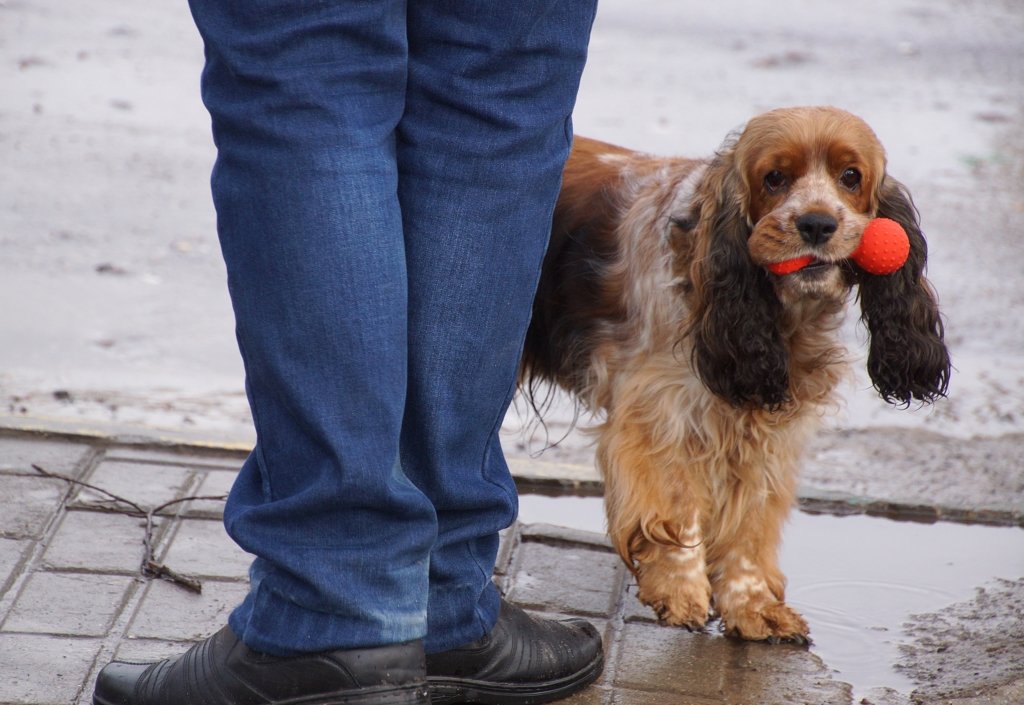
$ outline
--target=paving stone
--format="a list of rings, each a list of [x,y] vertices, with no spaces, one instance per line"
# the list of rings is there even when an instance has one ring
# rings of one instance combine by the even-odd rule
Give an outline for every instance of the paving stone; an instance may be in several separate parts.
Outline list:
[[[182,496],[191,483],[194,472],[185,467],[165,465],[112,461],[104,461],[87,477],[89,483],[128,500],[132,501],[146,509],[150,509]],[[89,488],[79,488],[72,506],[87,507],[107,507],[112,503],[110,498]]]
[[[623,616],[626,622],[634,622],[639,621],[657,624],[658,621],[656,613],[648,606],[643,604],[637,597],[638,591],[638,587],[634,579],[630,576],[625,589],[623,609]]]
[[[820,705],[824,703],[840,705],[850,704],[852,697],[849,685],[832,680],[827,670],[818,658],[804,648],[787,645],[771,645],[738,641],[711,634],[694,634],[680,628],[633,623],[625,625],[620,636],[618,661],[616,665],[614,687],[643,691],[659,691],[664,696],[671,694],[714,700],[729,705],[746,705],[751,693],[759,693],[759,705]]]
[[[139,570],[144,548],[145,520],[125,515],[105,512],[81,511],[71,511],[66,513],[43,558],[46,566],[63,569],[77,569],[89,572],[109,572],[134,573]],[[166,520],[156,519],[157,537],[159,537],[159,527]]]
[[[185,642],[145,639],[126,638],[120,641],[114,655],[114,659],[139,662],[153,662],[177,656],[183,653],[192,646],[192,642]]]
[[[617,688],[612,693],[607,705],[722,705],[725,701],[721,698],[711,699],[690,695],[670,694],[663,692],[648,692]],[[757,702],[749,705],[761,705]]]
[[[90,449],[88,445],[68,441],[48,440],[41,438],[23,438],[0,435],[0,473],[9,472],[33,472],[32,464],[36,464],[51,472],[55,472],[75,476],[81,468],[81,464]]]
[[[641,624],[626,624],[620,636],[619,653],[614,686],[637,690],[658,690],[715,699],[722,691],[725,666],[731,658],[726,639],[714,635],[693,634],[681,628]]]
[[[237,472],[246,458],[244,453],[227,453],[223,454],[215,452],[206,453],[187,450],[159,450],[126,446],[117,446],[107,450],[104,454],[104,460],[110,460],[168,464],[200,469],[219,468]]]
[[[600,548],[608,552],[613,552],[613,548],[607,535],[588,531],[542,523],[520,525],[519,529],[522,540],[533,540],[548,543],[561,543],[578,544],[594,548]]]
[[[606,705],[609,701],[611,693],[606,689],[596,685],[593,685],[568,698],[558,700],[559,705]]]
[[[762,643],[742,642],[718,637],[723,641],[727,642],[735,656],[732,662],[727,691],[731,702],[737,702],[752,692],[763,692],[765,705],[818,705],[822,703],[846,705],[854,700],[851,685],[832,679],[832,672],[819,657],[805,647],[784,644],[772,645]]]
[[[248,591],[247,583],[231,582],[203,581],[203,593],[198,595],[165,581],[155,580],[148,585],[145,595],[129,628],[128,636],[132,638],[145,638],[172,641],[193,641],[202,639],[214,633],[226,624],[228,615],[243,599]]]
[[[44,635],[14,634],[0,633],[0,651],[5,657],[0,658],[0,703],[15,705],[48,705],[74,702],[88,677],[101,646],[101,641],[90,639],[77,639]],[[11,654],[16,654],[17,658],[7,658]]]
[[[517,549],[514,561],[515,576],[509,581],[508,597],[514,602],[535,609],[575,614],[607,616],[614,606],[624,571],[622,563],[616,555],[603,551],[589,549],[582,545],[549,545],[542,543],[524,541]]]
[[[193,494],[197,496],[225,496],[229,493],[238,472],[219,471],[207,471]],[[184,515],[189,517],[222,519],[225,502],[221,500],[200,500],[189,502]]]
[[[134,582],[130,577],[93,574],[36,572],[31,576],[19,595],[2,627],[4,632],[23,632],[78,636],[102,636],[106,634],[123,605],[127,591]]]
[[[38,477],[25,477],[0,475],[0,537],[15,538],[39,538],[59,508],[68,490],[67,483],[59,480]]]
[[[11,539],[0,539],[0,597],[4,594],[19,568],[25,552],[31,542]]]
[[[248,576],[248,570],[254,556],[240,549],[227,534],[221,521],[196,519],[183,521],[173,537],[168,550],[161,560],[176,571],[196,576],[246,580]]]

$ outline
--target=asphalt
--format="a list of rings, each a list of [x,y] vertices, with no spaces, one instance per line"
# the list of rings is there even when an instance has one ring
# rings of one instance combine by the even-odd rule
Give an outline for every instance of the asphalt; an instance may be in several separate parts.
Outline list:
[[[8,705],[88,704],[97,670],[112,658],[154,659],[176,654],[218,629],[246,591],[249,557],[232,543],[221,526],[222,501],[246,452],[239,447],[220,447],[134,429],[84,431],[30,424],[0,430],[0,703]],[[586,616],[603,631],[608,665],[597,684],[566,702],[578,705],[816,705],[940,703],[1007,705],[1024,701],[1024,676],[1019,667],[1020,647],[1010,643],[996,657],[1005,667],[996,679],[960,674],[958,689],[933,697],[922,691],[909,695],[883,690],[861,697],[810,649],[795,646],[746,643],[726,638],[712,628],[703,634],[659,625],[635,597],[635,585],[603,534],[543,524],[516,525],[505,532],[495,578],[508,599],[540,614]],[[592,478],[574,476],[573,466],[522,460],[514,464],[518,480],[527,487],[546,485],[551,492],[591,487]],[[147,536],[152,549],[149,575],[141,571]],[[1018,617],[1022,601],[1020,589],[1011,591]],[[149,522],[141,515],[165,504]],[[1019,625],[998,628],[1012,635]]]

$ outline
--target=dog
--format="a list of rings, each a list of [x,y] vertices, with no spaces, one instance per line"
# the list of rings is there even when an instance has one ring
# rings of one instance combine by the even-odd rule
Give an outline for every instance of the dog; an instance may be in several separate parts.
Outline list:
[[[665,623],[700,630],[716,615],[728,635],[750,640],[808,643],[809,625],[784,599],[785,578],[777,563],[782,526],[794,502],[799,458],[824,413],[837,405],[836,387],[849,366],[837,332],[855,286],[870,339],[867,369],[880,398],[900,407],[945,397],[951,369],[936,294],[924,275],[927,248],[908,189],[887,174],[885,151],[864,120],[831,106],[776,109],[753,118],[709,159],[660,158],[578,136],[566,165],[521,364],[520,383],[536,407],[539,391],[552,383],[571,392],[586,409],[598,416],[596,458],[605,483],[605,503],[610,541],[637,579],[638,596]],[[908,261],[894,275],[869,275],[850,261],[867,223],[875,217],[887,217],[903,225],[911,244]],[[766,265],[806,255],[815,258],[806,268],[788,275],[771,274]]]

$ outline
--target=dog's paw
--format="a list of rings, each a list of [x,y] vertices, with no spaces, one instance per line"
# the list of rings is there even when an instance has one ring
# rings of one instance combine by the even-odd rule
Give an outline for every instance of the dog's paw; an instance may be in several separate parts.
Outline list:
[[[722,615],[727,635],[747,640],[775,643],[784,642],[805,645],[810,644],[809,627],[804,618],[796,611],[783,602],[753,602],[730,610]]]
[[[638,594],[640,601],[652,608],[661,623],[676,626],[682,626],[691,630],[702,630],[709,619],[711,593],[710,586],[682,582],[677,580],[652,586],[642,579]]]

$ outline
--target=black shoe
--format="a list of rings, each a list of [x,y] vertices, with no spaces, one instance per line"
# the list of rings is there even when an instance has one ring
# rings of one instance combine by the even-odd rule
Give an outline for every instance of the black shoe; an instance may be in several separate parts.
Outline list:
[[[93,697],[93,705],[272,705],[276,703],[295,705],[428,705],[429,699],[424,678],[425,671],[422,641],[415,641],[375,648],[343,650],[285,658],[274,657],[252,651],[226,627],[179,657],[151,664],[112,662],[102,669],[97,679]]]
[[[427,677],[432,704],[477,703],[485,705],[528,705],[547,702],[569,696],[597,679],[603,667],[603,654],[601,636],[590,623],[580,619],[556,621],[532,617],[517,607],[502,601],[498,620],[491,632],[479,640],[450,651],[427,656]]]

